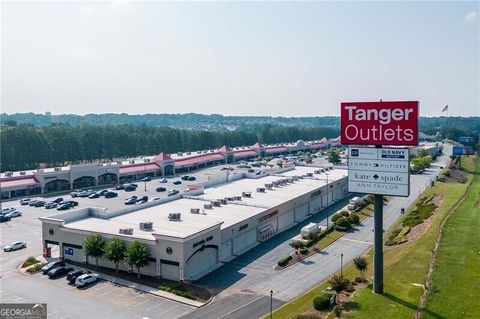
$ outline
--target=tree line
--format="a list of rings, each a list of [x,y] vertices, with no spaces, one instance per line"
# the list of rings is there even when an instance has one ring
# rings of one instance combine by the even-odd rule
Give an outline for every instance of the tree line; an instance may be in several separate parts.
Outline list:
[[[339,136],[339,128],[325,127],[308,128],[300,127],[288,127],[268,125],[261,126],[254,130],[215,131],[187,130],[164,127],[150,127],[143,125],[112,125],[96,126],[85,124],[77,126],[72,126],[68,124],[53,124],[46,126],[34,126],[30,124],[15,124],[0,124],[1,166],[1,171],[14,171],[38,168],[43,166],[47,167],[81,163],[86,161],[109,160],[116,158],[131,157],[147,155],[155,155],[161,152],[174,153],[182,151],[192,151],[217,148],[226,145],[231,147],[252,145],[258,141],[269,144],[274,143],[295,141],[299,139],[314,140],[324,137],[331,138]]]

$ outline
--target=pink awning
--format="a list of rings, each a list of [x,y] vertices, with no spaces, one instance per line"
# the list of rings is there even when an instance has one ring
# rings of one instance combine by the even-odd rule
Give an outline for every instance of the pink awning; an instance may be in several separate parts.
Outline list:
[[[2,189],[7,188],[24,187],[39,184],[39,182],[33,177],[28,177],[26,178],[16,178],[2,179],[0,182],[0,186]]]
[[[278,146],[280,147],[274,147],[268,148],[266,149],[266,153],[278,153],[287,152],[288,150],[287,148],[283,146]]]
[[[177,167],[194,165],[206,162],[217,160],[224,160],[224,156],[221,154],[215,153],[212,153],[208,154],[204,154],[175,160],[175,166]]]
[[[145,164],[136,164],[127,166],[123,166],[119,168],[119,172],[121,176],[122,175],[133,173],[141,173],[147,171],[154,171],[159,169],[159,166],[154,163],[147,163]]]
[[[243,150],[239,151],[235,151],[234,153],[234,157],[239,158],[237,157],[242,157],[257,156],[257,153],[253,150]]]

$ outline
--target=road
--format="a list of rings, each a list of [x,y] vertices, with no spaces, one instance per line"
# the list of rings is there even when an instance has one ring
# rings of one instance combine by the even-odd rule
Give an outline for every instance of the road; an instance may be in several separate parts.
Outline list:
[[[373,217],[368,218],[354,231],[348,233],[341,239],[337,241],[319,253],[282,271],[272,271],[274,264],[290,250],[288,244],[293,236],[297,234],[303,225],[311,221],[316,222],[320,219],[326,225],[326,210],[310,219],[278,235],[273,239],[261,244],[255,248],[201,279],[197,283],[208,287],[218,294],[215,299],[210,305],[181,317],[190,319],[201,318],[259,318],[270,310],[270,290],[273,290],[273,307],[276,308],[309,290],[327,279],[334,273],[340,271],[340,254],[343,254],[344,265],[348,263],[356,257],[365,253],[373,244]],[[400,216],[400,208],[409,207],[428,186],[440,171],[440,167],[445,166],[448,162],[449,156],[445,155],[438,158],[431,168],[421,175],[411,175],[411,192],[409,197],[392,197],[384,208],[384,229],[388,230]],[[346,204],[344,200],[329,210],[329,214]],[[446,155],[451,152],[447,146],[444,151]]]

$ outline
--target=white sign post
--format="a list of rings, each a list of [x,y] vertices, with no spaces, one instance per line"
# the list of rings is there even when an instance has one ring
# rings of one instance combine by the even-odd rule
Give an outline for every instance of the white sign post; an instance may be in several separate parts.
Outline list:
[[[349,171],[348,178],[348,186],[349,192],[353,192],[407,197],[410,193],[409,172],[409,149],[405,148],[378,148],[350,147],[348,153],[348,167]]]

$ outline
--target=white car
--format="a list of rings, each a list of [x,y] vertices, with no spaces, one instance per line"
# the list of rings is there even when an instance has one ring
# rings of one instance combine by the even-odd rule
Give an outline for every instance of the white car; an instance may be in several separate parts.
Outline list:
[[[83,287],[87,285],[95,282],[99,279],[99,275],[94,273],[90,273],[92,274],[85,274],[78,277],[75,282],[77,288],[79,287]]]
[[[162,183],[166,183],[169,181],[165,178],[163,178],[158,182]]]
[[[6,246],[5,245],[3,249],[6,253],[7,252],[18,250],[24,248],[28,247],[27,246],[26,242],[18,241]]]
[[[3,215],[16,211],[17,209],[13,207],[5,207],[7,208],[2,208],[1,213]]]
[[[30,204],[31,200],[32,201],[34,200],[30,198],[23,198],[25,199],[21,199],[20,202],[21,205],[26,205]]]
[[[21,216],[22,215],[21,212],[20,212],[16,210],[14,211],[13,211],[9,213],[5,214],[5,216],[12,218]]]

